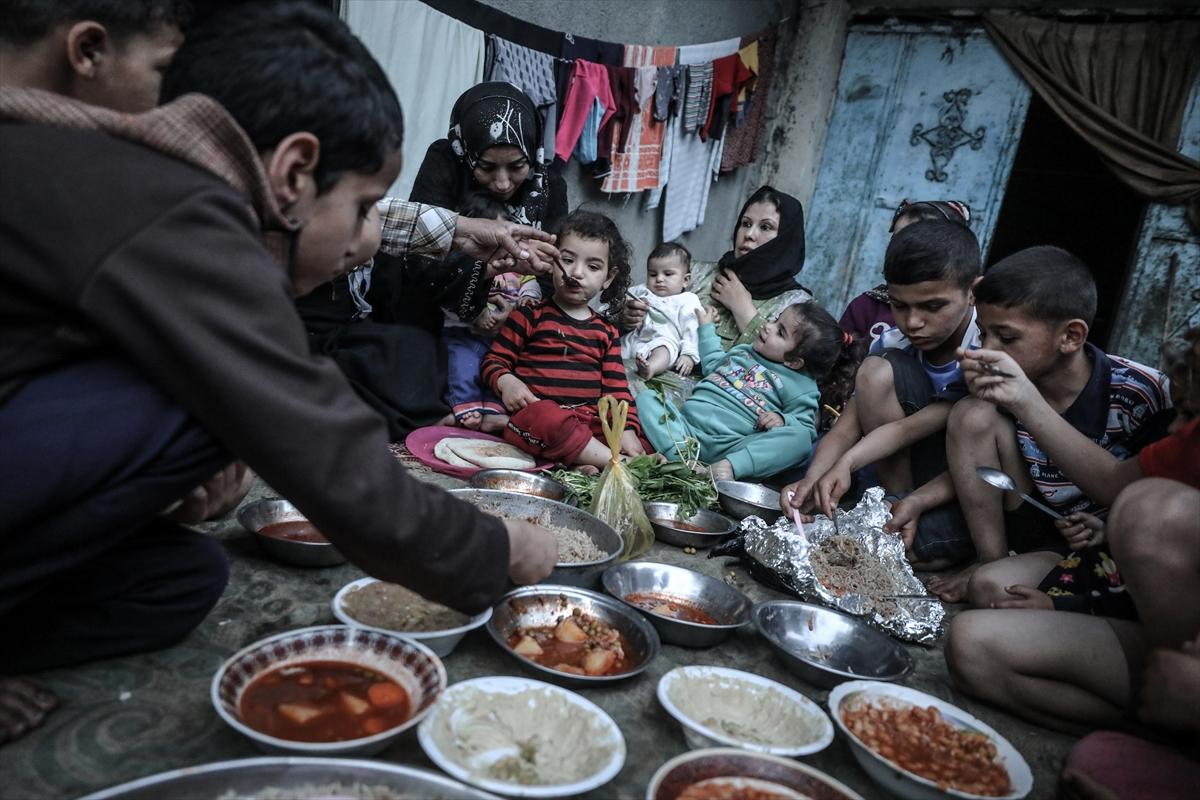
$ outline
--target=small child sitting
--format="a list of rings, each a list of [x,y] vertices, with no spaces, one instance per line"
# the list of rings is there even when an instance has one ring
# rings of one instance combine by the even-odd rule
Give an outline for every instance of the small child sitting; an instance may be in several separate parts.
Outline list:
[[[473,320],[462,320],[450,309],[445,310],[443,337],[447,352],[447,401],[457,423],[463,427],[491,432],[500,430],[508,421],[507,413],[500,400],[480,379],[480,364],[492,340],[515,305],[527,305],[541,301],[541,290],[534,277],[513,272],[504,272],[493,276],[486,308]],[[504,203],[485,193],[472,193],[458,210],[461,215],[470,218],[511,219]],[[487,274],[492,275],[499,266],[489,265]],[[496,265],[503,263],[505,259],[497,259]]]
[[[620,336],[616,326],[588,306],[598,295],[611,306],[619,306],[630,283],[630,248],[611,219],[599,213],[576,210],[564,220],[557,235],[562,268],[553,271],[554,295],[536,305],[515,308],[499,331],[482,363],[482,380],[498,394],[511,416],[503,433],[505,440],[533,455],[561,463],[603,467],[612,457],[604,441],[596,405],[603,394],[632,402],[621,357]],[[634,457],[646,453],[635,408],[631,408],[621,440],[621,452]]]
[[[639,416],[651,444],[670,459],[685,460],[681,447],[689,438],[697,442],[700,460],[710,464],[714,479],[764,478],[800,464],[810,455],[822,400],[821,381],[829,395],[849,393],[858,359],[857,341],[842,329],[827,311],[811,302],[789,305],[776,319],[766,324],[752,345],[737,345],[726,354],[716,333],[714,310],[698,312],[701,366],[706,376],[679,410],[664,402],[655,391],[642,391],[637,398]]]
[[[689,375],[699,361],[696,312],[702,310],[698,295],[686,290],[690,279],[691,253],[680,244],[669,242],[660,244],[651,253],[647,262],[647,282],[630,289],[629,294],[651,306],[642,325],[626,334],[622,340],[622,356],[626,362],[635,361],[637,373],[645,380],[671,369],[682,375]]]

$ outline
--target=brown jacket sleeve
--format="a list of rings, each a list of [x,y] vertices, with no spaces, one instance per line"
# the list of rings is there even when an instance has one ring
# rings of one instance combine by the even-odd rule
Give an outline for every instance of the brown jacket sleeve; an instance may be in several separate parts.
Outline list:
[[[223,443],[310,518],[351,561],[378,578],[405,584],[429,598],[474,613],[492,604],[505,589],[509,548],[504,524],[440,490],[410,477],[388,452],[385,422],[358,398],[332,360],[310,356],[305,332],[294,306],[287,273],[260,245],[241,197],[216,186],[193,193],[164,211],[107,255],[81,289],[80,307],[116,344]]]

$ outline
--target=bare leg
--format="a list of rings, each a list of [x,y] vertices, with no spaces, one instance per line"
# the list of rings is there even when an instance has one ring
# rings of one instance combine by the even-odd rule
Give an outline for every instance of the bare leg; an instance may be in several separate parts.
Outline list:
[[[55,695],[25,680],[17,678],[0,678],[0,744],[20,738],[31,730],[41,725],[47,714],[57,707],[59,701]]]
[[[1139,628],[1136,623],[1054,611],[1036,610],[990,610],[966,611],[951,622],[946,645],[946,658],[952,679],[960,690],[1009,710],[1044,727],[1075,733],[1099,727],[1119,727],[1131,701],[1127,656],[1139,660],[1144,651],[1126,654],[1112,626],[1127,626],[1131,634]],[[1124,637],[1136,642],[1136,634]]]
[[[981,566],[971,575],[968,586],[968,601],[975,608],[992,608],[994,603],[1012,598],[1005,589],[1013,585],[1037,586],[1063,557],[1054,552],[1042,551],[1003,558]]]
[[[491,414],[484,415],[479,429],[487,433],[497,433],[501,431],[506,427],[509,420],[509,416],[504,414]]]
[[[638,374],[643,378],[651,378],[667,370],[670,366],[669,353],[666,347],[659,346],[653,349],[648,357],[637,356],[636,361]]]
[[[1136,605],[1151,646],[1178,649],[1182,642],[1194,639],[1200,629],[1200,492],[1176,481],[1152,478],[1134,482],[1118,496],[1108,518],[1107,533],[1116,563]]]
[[[987,466],[1004,470],[1021,486],[1028,486],[1030,481],[1025,463],[1019,452],[1013,423],[1000,415],[993,404],[972,398],[964,398],[956,403],[951,413],[947,429],[947,458],[958,501],[964,510],[978,561],[955,575],[931,578],[928,585],[930,590],[947,602],[961,602],[965,597],[971,575],[979,565],[1005,557],[1008,551],[1003,512],[1006,507],[1011,509],[1019,505],[1020,499],[1014,492],[1011,499],[999,490],[983,482],[976,473],[976,466]]]
[[[592,437],[579,454],[572,459],[572,465],[588,465],[601,468],[608,464],[612,457],[611,451],[607,445]]]
[[[457,421],[453,413],[450,413],[439,420],[436,424],[440,426],[457,426]]]
[[[881,426],[904,418],[905,414],[896,396],[892,366],[885,358],[866,358],[860,366],[855,379],[856,403],[860,427],[864,436]],[[879,477],[888,494],[897,494],[914,488],[908,448],[875,463]]]

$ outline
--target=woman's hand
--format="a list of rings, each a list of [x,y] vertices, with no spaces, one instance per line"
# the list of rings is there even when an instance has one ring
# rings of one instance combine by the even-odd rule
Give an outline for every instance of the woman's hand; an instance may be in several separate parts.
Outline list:
[[[710,296],[731,312],[738,323],[739,329],[758,313],[753,304],[753,298],[737,276],[732,270],[724,269],[714,278]]]
[[[511,373],[500,377],[497,382],[501,400],[507,410],[511,413],[515,413],[538,400],[525,383]]]
[[[626,296],[624,305],[621,310],[618,321],[622,331],[629,331],[640,327],[643,323],[650,308],[649,304],[643,301],[637,300],[630,296]]]
[[[1105,525],[1104,521],[1092,515],[1080,512],[1074,512],[1054,522],[1055,526],[1066,540],[1070,548],[1075,551],[1101,544],[1105,538]]]
[[[676,373],[683,376],[690,375],[695,367],[695,361],[691,356],[681,355],[677,360],[673,368]]]
[[[620,452],[626,456],[635,457],[645,455],[645,450],[637,436],[632,430],[626,430],[621,434],[620,445]]]

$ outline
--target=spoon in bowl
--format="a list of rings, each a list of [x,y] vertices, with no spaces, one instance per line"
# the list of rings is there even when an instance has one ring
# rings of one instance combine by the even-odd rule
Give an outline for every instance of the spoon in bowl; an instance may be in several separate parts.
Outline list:
[[[1027,494],[1018,490],[1014,481],[1009,475],[1001,470],[989,467],[980,466],[975,469],[979,477],[987,483],[1003,490],[1016,492],[1027,502],[1046,513],[1057,519],[1063,519],[1063,515],[1044,504],[1032,498]]]

